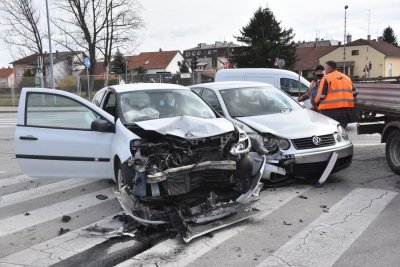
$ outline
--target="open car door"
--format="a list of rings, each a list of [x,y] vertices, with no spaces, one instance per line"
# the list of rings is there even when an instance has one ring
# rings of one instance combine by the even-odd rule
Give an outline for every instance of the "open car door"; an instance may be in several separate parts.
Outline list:
[[[113,117],[93,104],[80,97],[70,93],[54,89],[24,88],[21,93],[18,111],[17,124],[15,135],[15,148],[17,161],[21,169],[26,175],[34,177],[73,178],[114,178],[111,156],[111,146],[115,130]]]

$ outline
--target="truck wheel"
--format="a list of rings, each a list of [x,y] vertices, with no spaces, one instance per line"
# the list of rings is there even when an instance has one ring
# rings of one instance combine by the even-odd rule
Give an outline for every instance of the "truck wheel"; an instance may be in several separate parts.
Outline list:
[[[389,165],[393,172],[400,175],[400,130],[395,130],[391,132],[387,138],[386,143],[386,157]]]

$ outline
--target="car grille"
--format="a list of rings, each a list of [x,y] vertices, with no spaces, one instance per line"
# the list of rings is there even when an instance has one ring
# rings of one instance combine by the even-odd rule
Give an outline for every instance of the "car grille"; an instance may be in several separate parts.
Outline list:
[[[336,143],[334,138],[333,134],[329,134],[329,135],[318,136],[321,138],[321,142],[318,146],[313,143],[313,137],[311,137],[295,139],[292,140],[293,143],[295,148],[300,150],[303,149],[310,149],[320,147],[332,146],[333,145]]]
[[[314,177],[315,178],[321,176],[325,169],[329,161],[325,161],[323,162],[306,163],[300,164],[295,164],[293,171],[296,177],[297,176],[301,176],[306,178],[310,177]],[[331,173],[334,173],[348,167],[351,164],[352,160],[352,156],[353,155],[338,159],[337,160],[333,169]]]

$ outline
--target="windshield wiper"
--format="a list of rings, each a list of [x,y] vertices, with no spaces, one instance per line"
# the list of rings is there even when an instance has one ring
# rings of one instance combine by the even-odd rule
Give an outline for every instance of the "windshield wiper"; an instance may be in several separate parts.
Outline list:
[[[290,108],[283,108],[285,109],[281,109],[282,114],[283,113],[287,113],[292,111],[294,109]]]

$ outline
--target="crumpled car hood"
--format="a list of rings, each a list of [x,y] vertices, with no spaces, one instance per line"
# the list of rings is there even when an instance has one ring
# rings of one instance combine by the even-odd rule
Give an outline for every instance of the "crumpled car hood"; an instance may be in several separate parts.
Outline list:
[[[170,135],[190,139],[194,139],[214,136],[223,134],[234,130],[233,124],[227,120],[223,118],[202,118],[186,116],[181,116],[179,117],[167,118],[143,121],[141,122],[136,122],[136,125],[140,126],[142,129],[155,131],[163,135]]]
[[[310,110],[302,109],[300,110],[296,110],[291,112],[256,116],[246,117],[235,117],[236,120],[247,125],[260,133],[270,133],[284,138],[291,139],[330,134],[337,131],[338,122],[325,116]]]

